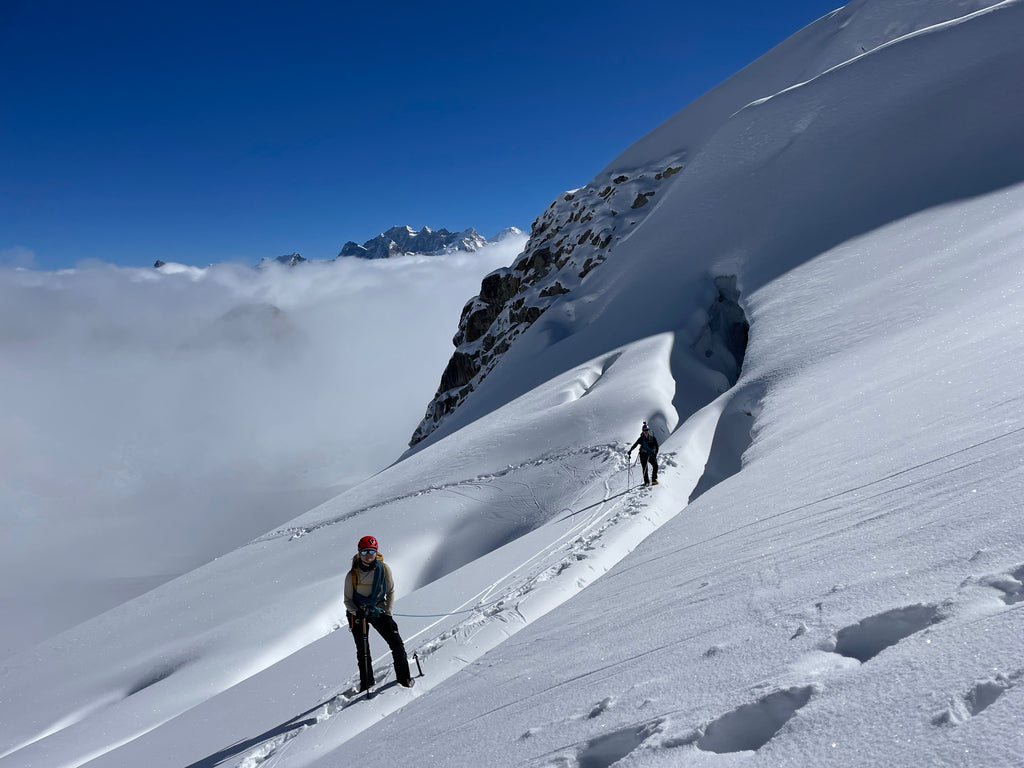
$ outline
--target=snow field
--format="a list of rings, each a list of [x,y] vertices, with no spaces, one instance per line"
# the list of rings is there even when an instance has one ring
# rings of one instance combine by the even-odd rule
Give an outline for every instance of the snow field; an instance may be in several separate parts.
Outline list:
[[[211,564],[7,662],[0,673],[3,765],[343,766],[388,760],[397,765],[602,767],[671,765],[998,766],[1021,764],[1024,538],[1019,523],[1024,478],[1020,318],[1024,316],[1021,55],[1024,2],[1009,0],[978,14],[977,3],[859,0],[808,28],[624,153],[641,173],[669,155],[687,160],[610,258],[522,334],[461,408],[455,426],[372,478]],[[357,537],[373,532],[399,579],[398,619],[410,652],[421,650],[427,674],[412,691],[390,687],[370,702],[349,702],[355,662],[340,610],[340,587]],[[750,329],[742,375],[729,392],[694,345],[719,278],[734,278]],[[658,425],[666,465],[662,487],[622,494],[623,455],[644,419]],[[389,664],[376,643],[381,678]]]
[[[934,210],[837,248],[749,297],[753,333],[739,390],[762,381],[765,389],[742,470],[702,495],[588,589],[477,661],[446,686],[350,742],[343,751],[346,759],[366,758],[374,743],[404,735],[394,759],[423,757],[468,766],[444,744],[490,745],[490,764],[525,766],[720,764],[727,757],[757,765],[1014,765],[1021,745],[1019,682],[1020,582],[1024,552],[1015,504],[1024,483],[1024,425],[1019,421],[1020,353],[1013,342],[1022,304],[1019,242],[1024,242],[1024,188],[1018,187],[949,208]],[[887,269],[895,250],[900,250],[899,270]],[[993,239],[979,251],[979,232]],[[317,765],[340,765],[338,754]]]

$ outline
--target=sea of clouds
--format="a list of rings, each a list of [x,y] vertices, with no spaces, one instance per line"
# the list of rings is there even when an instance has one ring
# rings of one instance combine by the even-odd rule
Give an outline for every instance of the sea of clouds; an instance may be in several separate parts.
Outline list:
[[[0,514],[7,535],[0,540],[0,580],[9,586],[0,598],[0,614],[29,617],[0,634],[0,657],[197,566],[291,518],[387,466],[405,450],[447,363],[462,308],[488,272],[511,263],[526,242],[520,236],[472,253],[371,261],[352,259],[259,269],[227,264],[200,269],[169,264],[159,270],[94,264],[59,272],[0,268]]]

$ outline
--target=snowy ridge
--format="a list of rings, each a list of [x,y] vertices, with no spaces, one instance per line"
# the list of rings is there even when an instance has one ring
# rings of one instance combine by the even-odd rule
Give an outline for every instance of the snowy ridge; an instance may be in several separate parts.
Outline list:
[[[956,17],[960,6],[913,3],[907,9],[933,6],[926,16],[932,27],[811,78],[775,88],[778,73],[766,66],[790,46],[786,43],[712,92],[716,106],[728,97],[725,122],[710,130],[700,99],[608,166],[612,173],[627,160],[641,166],[671,133],[689,159],[642,224],[615,248],[615,256],[590,275],[586,298],[560,297],[501,356],[488,375],[445,416],[441,434],[449,434],[478,417],[492,402],[504,402],[561,370],[638,336],[678,330],[689,345],[703,333],[702,314],[714,300],[711,283],[718,277],[740,274],[739,287],[744,294],[837,244],[916,211],[1004,186],[1024,176],[1014,128],[1024,122],[1022,102],[1009,95],[1020,92],[1013,73],[1020,62],[1012,41],[1020,15],[1019,3],[1009,2],[967,17]],[[960,120],[961,104],[989,103],[998,119]],[[829,29],[856,25],[857,16],[833,15],[811,26]],[[797,60],[821,53],[796,45]],[[957,18],[956,23],[938,25],[940,11]],[[874,26],[881,10],[869,5]],[[456,354],[443,381],[460,361]],[[644,305],[667,311],[640,312]],[[913,74],[894,79],[893,71]],[[573,344],[557,344],[571,336]]]
[[[309,534],[257,541],[69,633],[50,651],[58,653],[63,642],[74,642],[83,652],[58,664],[95,670],[66,689],[60,706],[75,713],[7,750],[3,757],[13,765],[59,760],[63,743],[77,750],[90,743],[94,757],[144,734],[301,649],[343,623],[337,553],[366,524],[358,510],[339,515],[366,494],[378,494],[386,487],[412,490],[373,510],[373,526],[382,540],[403,541],[410,507],[424,509],[436,489],[417,485],[435,471],[436,454],[468,474],[466,481],[444,489],[448,508],[434,514],[430,531],[413,532],[417,548],[399,547],[388,562],[405,576],[403,592],[419,582],[427,589],[402,596],[403,613],[430,616],[501,599],[503,586],[509,598],[532,592],[529,583],[587,546],[622,519],[624,462],[606,449],[565,451],[510,472],[494,472],[494,462],[532,452],[538,421],[556,418],[568,425],[581,404],[606,411],[605,430],[623,429],[612,412],[624,389],[635,386],[637,375],[665,379],[659,398],[672,391],[665,365],[669,341],[661,337],[612,355],[615,363],[597,361],[506,407],[463,437],[466,453],[457,446],[438,446],[392,468],[295,521]],[[621,557],[622,542],[587,556],[589,576],[551,580],[537,616],[565,600]],[[124,648],[95,641],[118,616],[147,615],[157,608],[176,626],[179,639],[166,636],[161,625],[138,627],[148,638],[135,633]],[[508,635],[507,628],[481,639],[478,652],[459,646],[449,671],[432,660],[432,675],[442,679]],[[548,497],[542,506],[530,488],[551,474],[551,466],[573,480],[564,487],[561,504]],[[411,653],[421,635],[435,638],[445,629],[434,618],[413,620],[424,627],[412,632],[402,620]],[[425,537],[447,531],[446,547],[457,553],[441,564],[429,557]],[[505,441],[520,445],[490,459],[482,446],[494,438],[496,424],[504,425]],[[462,565],[492,577],[487,589],[458,596],[477,581],[452,572]],[[693,462],[675,495],[666,495],[668,515],[679,509],[679,494],[695,481],[701,464]],[[651,530],[650,512],[618,534],[635,543]],[[548,525],[560,526],[559,545],[538,545]],[[24,657],[24,685],[31,686],[37,656]],[[286,577],[250,591],[241,585],[262,583],[259,574],[268,572]],[[306,607],[302,621],[282,619],[297,603]],[[113,666],[100,660],[112,653],[133,661]],[[123,709],[145,708],[129,723],[121,721]],[[509,585],[493,581],[493,573],[508,570]],[[228,605],[219,599],[226,584],[235,597]],[[96,686],[121,692],[97,698]],[[575,510],[591,510],[581,522],[573,519]],[[699,420],[708,442],[711,422]],[[512,601],[514,613],[526,610],[520,601]],[[16,658],[7,670],[9,677],[20,665]],[[31,719],[42,713],[23,713],[19,720]]]
[[[256,269],[266,269],[270,263],[275,263],[285,267],[295,267],[310,261],[297,253],[283,255],[275,258],[266,257],[262,259],[256,264]],[[166,266],[164,263],[157,263],[158,268]]]
[[[578,449],[540,457],[520,465],[508,465],[505,469],[466,480],[456,480],[449,483],[422,488],[405,495],[383,499],[370,505],[347,512],[341,516],[323,520],[305,525],[291,526],[270,532],[254,540],[254,544],[285,537],[291,541],[324,528],[342,523],[377,509],[427,494],[450,492],[457,489],[485,485],[522,470],[529,466],[539,467],[562,462],[583,454],[588,454],[592,460],[599,461],[617,460],[621,458],[619,447],[614,445],[586,446]]]
[[[461,251],[474,252],[488,244],[487,239],[480,235],[472,228],[454,234],[443,228],[434,232],[428,226],[417,231],[408,226],[396,226],[360,245],[352,241],[347,242],[340,251],[337,258],[350,257],[377,259],[413,254],[436,255]],[[500,234],[496,241],[501,239]]]
[[[997,322],[1004,331],[1023,296],[1015,250],[1002,250],[1024,233],[1020,211],[1023,187],[955,209],[931,212],[835,250],[752,298],[755,334],[747,374],[776,381],[757,418],[758,432],[739,473],[710,490],[610,573],[572,601],[571,615],[544,617],[476,666],[457,689],[443,691],[346,745],[345,756],[367,757],[376,742],[417,734],[396,756],[442,753],[446,742],[505,745],[513,754],[494,759],[496,765],[573,765],[586,763],[685,764],[705,753],[740,754],[757,765],[790,765],[955,764],[968,748],[972,765],[1014,764],[1020,704],[1010,699],[1019,670],[1019,580],[1024,542],[1012,533],[1014,495],[1021,487],[1019,397],[1001,389],[1014,363],[989,364],[989,350],[960,326],[968,307],[985,307],[1010,284],[1014,297]],[[840,292],[857,275],[882,275],[893,246],[917,243],[896,277]],[[1002,243],[977,266],[962,257],[978,243],[961,228],[967,220]],[[639,591],[643,629],[622,642],[615,629],[632,620]],[[965,409],[947,400],[950,389],[987,393]],[[782,353],[797,333],[806,363]],[[960,292],[971,274],[986,276],[969,295]],[[452,724],[439,733],[433,716],[441,707]],[[881,331],[902,315],[898,340]],[[813,300],[824,287],[840,302]],[[992,327],[1000,349],[1014,342]],[[908,350],[923,352],[907,365]],[[979,731],[957,731],[967,721]]]
[[[642,766],[742,762],[750,766],[1015,765],[1020,756],[1024,551],[1018,508],[1024,489],[1024,358],[1019,343],[1024,304],[1024,161],[1021,153],[1024,2],[1010,0],[978,13],[979,3],[862,1],[813,24],[627,150],[603,174],[638,168],[627,212],[608,203],[615,175],[559,200],[539,238],[511,267],[488,275],[479,302],[500,308],[491,322],[460,326],[464,344],[515,332],[514,311],[537,312],[464,395],[404,458],[367,481],[198,570],[7,661],[0,671],[0,765],[337,767],[379,761],[382,743],[395,765]],[[370,702],[350,699],[355,669],[339,596],[353,542],[372,531],[398,578],[397,617],[409,652],[419,655],[427,673],[412,690],[386,687]],[[662,441],[662,485],[642,491],[625,454],[645,419]],[[606,246],[614,255],[579,276],[608,235],[586,231],[613,212],[644,217]],[[750,330],[741,366],[732,339],[742,317]],[[666,160],[680,170],[656,187],[647,173]],[[375,662],[384,682],[388,665],[378,640]],[[516,309],[523,276],[537,275]]]
[[[620,267],[587,291],[601,296],[638,252],[670,256],[662,265],[665,276],[692,252],[695,274],[667,281],[666,287],[691,289],[709,258],[720,276],[736,272],[747,258],[757,265],[795,264],[849,237],[926,207],[998,187],[1020,177],[1012,130],[1021,114],[1004,95],[1015,92],[1009,39],[1015,24],[1003,22],[997,14],[1016,12],[1017,2],[908,2],[898,15],[867,0],[859,0],[810,25],[658,127],[617,158],[585,187],[564,194],[535,222],[523,256],[512,266],[487,276],[478,295],[465,306],[454,342],[456,349],[410,445],[414,447],[457,412],[531,326],[553,306],[575,302],[574,288],[597,266],[611,257]],[[1012,112],[1003,120],[978,122],[970,127],[980,132],[972,141],[964,141],[954,105],[967,101],[1002,103]],[[671,191],[677,198],[664,214],[675,221],[645,228],[658,237],[627,248],[621,240],[646,230],[642,223]],[[972,66],[977,38],[990,34],[983,28],[962,36],[956,28],[971,23],[992,28],[993,48]],[[893,80],[890,73],[905,70],[913,59],[914,80]],[[791,150],[798,156],[775,167],[765,161]],[[651,283],[651,302],[657,304],[673,300]],[[515,359],[533,359],[539,347],[530,343]],[[451,424],[454,430],[480,413],[474,408]],[[600,198],[628,180],[613,204]],[[847,136],[849,145],[833,155],[836,135]],[[921,132],[935,131],[933,140],[924,144],[916,139]],[[887,122],[889,116],[906,112],[905,124]],[[588,323],[569,308],[571,326]],[[864,196],[856,205],[844,205],[845,196]],[[704,289],[694,311],[712,299]],[[783,208],[777,189],[790,195]],[[617,332],[610,344],[628,341]],[[974,166],[970,178],[957,169]],[[781,253],[799,243],[800,252]]]
[[[966,17],[975,12],[998,5],[990,0],[941,0],[934,2],[918,0],[902,3],[898,11],[872,0],[854,0],[799,31],[667,120],[620,154],[604,171],[608,172],[648,165],[652,160],[686,148],[694,155],[731,116],[745,107],[807,82],[836,67],[853,61],[891,42],[924,29]]]

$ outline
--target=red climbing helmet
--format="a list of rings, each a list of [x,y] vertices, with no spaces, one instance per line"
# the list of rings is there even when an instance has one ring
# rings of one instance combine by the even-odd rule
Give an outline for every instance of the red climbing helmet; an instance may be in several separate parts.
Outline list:
[[[379,549],[377,539],[372,536],[364,536],[359,541],[357,549],[361,550],[364,549]]]

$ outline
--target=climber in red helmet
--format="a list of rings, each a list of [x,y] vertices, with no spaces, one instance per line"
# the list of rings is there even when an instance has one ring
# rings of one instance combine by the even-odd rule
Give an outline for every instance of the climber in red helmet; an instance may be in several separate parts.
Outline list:
[[[353,556],[351,571],[345,581],[344,598],[350,628],[353,633],[357,650],[357,661],[360,673],[360,691],[368,690],[375,682],[371,656],[369,650],[368,627],[372,625],[391,648],[397,680],[402,686],[411,687],[413,683],[406,653],[397,625],[392,615],[394,600],[394,582],[391,570],[380,555],[377,540],[372,536],[364,536],[359,540],[357,554]]]

